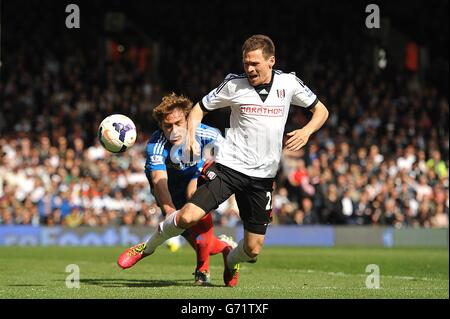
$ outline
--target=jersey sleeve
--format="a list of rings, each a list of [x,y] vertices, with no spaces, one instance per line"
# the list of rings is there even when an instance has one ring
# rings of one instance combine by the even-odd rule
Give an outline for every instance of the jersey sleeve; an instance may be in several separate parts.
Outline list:
[[[225,79],[218,87],[214,89],[205,96],[204,96],[200,102],[200,105],[204,111],[213,111],[213,110],[229,106],[231,98],[231,93],[229,89],[229,84],[232,79],[236,78],[236,75],[230,73]]]
[[[318,101],[317,95],[313,93],[297,76],[293,75],[294,77],[294,90],[291,103],[295,105],[309,109],[313,108],[317,103]]]
[[[202,124],[200,124],[197,128],[196,132],[197,138],[200,142],[202,148],[212,143],[220,142],[223,138],[220,131],[218,129]]]
[[[146,154],[145,173],[147,174],[153,171],[160,170],[166,170],[165,161],[169,154],[168,150],[165,148],[165,144],[167,141],[163,135],[161,135],[151,139],[147,146],[146,150]]]

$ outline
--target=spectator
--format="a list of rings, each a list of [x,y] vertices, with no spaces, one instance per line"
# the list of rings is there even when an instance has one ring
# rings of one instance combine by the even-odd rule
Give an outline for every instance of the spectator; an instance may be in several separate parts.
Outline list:
[[[322,222],[329,224],[345,224],[345,218],[343,214],[342,207],[342,202],[338,195],[338,191],[335,184],[331,184],[328,190],[324,205],[324,209],[322,211]]]
[[[310,198],[304,198],[302,201],[302,214],[303,212],[302,220],[302,224],[308,225],[317,224],[318,220],[317,215],[313,208],[313,204]],[[294,221],[296,219],[294,214]]]
[[[448,168],[445,163],[441,158],[441,154],[438,150],[434,149],[436,150],[432,150],[431,154],[432,154],[431,158],[426,162],[427,167],[431,170],[435,171],[439,178],[444,178],[448,177]]]

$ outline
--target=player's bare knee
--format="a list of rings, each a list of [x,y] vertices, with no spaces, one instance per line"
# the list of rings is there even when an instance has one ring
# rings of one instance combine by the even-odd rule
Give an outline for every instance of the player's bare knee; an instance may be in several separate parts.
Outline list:
[[[189,228],[192,221],[192,217],[190,212],[188,209],[184,209],[187,207],[182,207],[184,208],[180,210],[177,216],[177,225],[178,227],[186,229]]]
[[[186,229],[190,227],[196,223],[193,223],[193,219],[190,213],[188,212],[183,212],[178,215],[177,225],[178,227]]]
[[[248,243],[244,246],[246,254],[251,258],[256,258],[260,253],[262,249],[262,245],[261,245],[258,243]]]
[[[182,208],[178,214],[177,225],[178,227],[183,228],[188,228],[196,224],[203,216],[202,211],[197,211],[199,210],[195,205],[187,204]]]

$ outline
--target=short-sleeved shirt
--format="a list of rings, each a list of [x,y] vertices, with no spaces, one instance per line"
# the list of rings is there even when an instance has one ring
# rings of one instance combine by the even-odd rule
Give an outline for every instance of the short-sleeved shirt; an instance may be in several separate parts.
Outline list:
[[[229,106],[231,107],[230,128],[226,130],[225,139],[217,154],[216,162],[252,177],[267,178],[273,178],[276,174],[281,156],[283,135],[291,104],[309,109],[315,106],[318,101],[317,96],[293,73],[287,73],[277,70],[273,72],[272,84],[267,96],[263,101],[254,87],[250,85],[245,74],[239,75],[229,74],[221,84],[202,99],[200,105],[204,110],[209,111]]]
[[[201,123],[197,128],[196,133],[196,138],[201,148],[201,157],[198,161],[192,162],[187,162],[183,161],[183,149],[184,145],[176,146],[172,144],[166,138],[162,130],[158,130],[153,133],[146,147],[146,155],[145,172],[150,183],[151,183],[151,172],[159,170],[167,171],[168,179],[168,187],[174,204],[177,209],[181,208],[186,203],[186,190],[187,186],[192,179],[196,179],[200,175],[205,159],[205,154],[211,152],[217,151],[223,138],[219,130]]]

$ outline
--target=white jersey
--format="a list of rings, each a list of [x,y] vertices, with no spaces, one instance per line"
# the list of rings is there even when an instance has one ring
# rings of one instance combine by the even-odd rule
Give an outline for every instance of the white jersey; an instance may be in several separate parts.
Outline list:
[[[250,85],[245,74],[241,75],[229,74],[221,85],[202,98],[202,107],[209,111],[229,106],[231,107],[230,128],[226,130],[225,141],[220,145],[216,158],[217,162],[251,177],[268,178],[275,178],[281,156],[284,130],[291,104],[306,108],[314,107],[317,102],[317,96],[292,73],[284,73],[278,70],[273,72],[272,84],[267,96],[264,103],[254,87]]]

